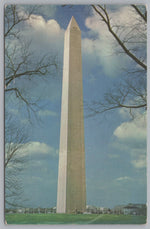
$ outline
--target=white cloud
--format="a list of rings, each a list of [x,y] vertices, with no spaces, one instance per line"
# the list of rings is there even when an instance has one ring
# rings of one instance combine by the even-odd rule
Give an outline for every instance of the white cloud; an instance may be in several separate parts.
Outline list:
[[[57,21],[53,19],[50,19],[46,20],[43,16],[36,14],[32,14],[29,19],[23,24],[20,31],[20,36],[21,34],[23,43],[30,43],[30,48],[29,46],[30,51],[37,59],[45,55],[48,55],[52,57],[57,57],[60,63],[60,58],[62,58],[63,50],[64,30],[62,29]],[[17,44],[14,44],[15,39],[13,42],[11,40],[11,46],[13,47]],[[25,13],[22,8],[21,14]]]
[[[47,21],[45,21],[45,20],[42,16],[38,15],[34,15],[32,14],[30,18],[27,22],[35,31],[42,32],[46,34],[44,35],[57,36],[61,33],[61,29],[59,25],[56,20],[52,19],[51,19]]]
[[[57,21],[53,19],[45,20],[43,16],[35,14],[32,14],[29,19],[29,20],[25,21],[21,28],[20,33],[22,41],[21,43],[16,39],[11,40],[11,43],[8,39],[9,46],[13,53],[13,50],[15,46],[22,47],[23,44],[26,43],[30,44],[30,48],[31,54],[33,51],[36,55],[36,57],[41,56],[48,53],[55,56],[59,53],[59,58],[62,54],[63,50],[62,50],[63,45],[64,31],[60,26]],[[24,8],[20,8],[20,14],[21,16],[26,15]],[[7,43],[7,38],[6,41]]]
[[[123,182],[126,181],[131,181],[133,179],[131,177],[126,176],[122,177],[116,178],[116,181],[122,182],[123,180]]]
[[[118,138],[122,140],[128,139],[135,140],[146,140],[147,133],[146,130],[146,115],[142,115],[129,122],[124,122],[114,131],[114,135]]]
[[[119,55],[118,48],[119,47],[113,37],[108,30],[108,29],[105,23],[101,20],[99,15],[95,13],[94,9],[93,12],[93,16],[86,19],[85,24],[90,31],[90,34],[97,35],[96,39],[88,38],[83,39],[83,52],[85,55],[85,59],[87,55],[91,54],[91,60],[93,57],[93,62],[97,61],[102,66],[105,73],[110,76],[115,76],[116,72],[119,71],[119,67],[121,70],[121,67],[126,65],[130,59],[126,59],[126,55]],[[111,24],[113,25],[117,25],[117,29],[120,37],[128,39],[127,35],[128,36],[133,36],[133,39],[137,39],[141,38],[137,36],[137,31],[139,32],[141,30],[141,34],[145,32],[144,31],[143,25],[144,26],[141,22],[138,27],[136,26],[137,29],[132,30],[132,26],[135,25],[139,24],[138,18],[137,15],[134,10],[130,7],[126,6],[123,6],[119,8],[118,7],[117,11],[113,11],[109,10],[109,15],[111,19]],[[132,43],[132,49],[134,44],[135,43]],[[118,55],[115,54],[117,51]]]
[[[27,25],[29,26],[26,27],[24,35],[27,36],[28,34],[33,41],[34,39],[34,41],[36,45],[38,44],[43,46],[41,48],[45,50],[45,51],[51,49],[51,50],[54,49],[58,51],[59,51],[60,47],[62,47],[64,34],[64,30],[60,28],[60,26],[56,20],[52,19],[46,21],[41,15],[31,15],[30,19],[27,21]],[[37,49],[37,46],[36,47]]]
[[[31,154],[36,153],[40,153],[44,154],[51,153],[53,150],[53,148],[44,143],[38,142],[30,142],[26,147],[24,150],[26,152]]]
[[[53,117],[57,116],[57,113],[53,111],[49,110],[41,110],[38,112],[39,116],[55,116]]]
[[[22,52],[27,51],[27,56],[29,50],[28,67],[29,70],[33,68],[39,61],[43,59],[44,64],[50,63],[54,63],[58,66],[53,65],[49,66],[49,68],[46,76],[47,82],[43,81],[43,77],[32,77],[32,82],[27,81],[29,80],[21,79],[22,82],[19,85],[22,92],[27,94],[33,101],[40,99],[57,100],[60,96],[61,90],[59,90],[61,85],[61,76],[62,70],[61,65],[63,58],[64,30],[60,28],[60,26],[56,20],[50,19],[46,20],[42,15],[32,14],[29,20],[25,21],[22,25],[20,29],[21,42],[17,39],[12,39],[11,41],[6,39],[6,44],[8,41],[8,45],[11,53],[15,51],[16,54],[15,57],[17,59],[22,56]],[[20,15],[25,15],[26,10],[25,11],[25,6],[20,8]],[[12,95],[10,99],[14,101],[15,97]],[[16,79],[16,83],[15,81],[12,82],[16,85],[18,81]],[[24,50],[21,48],[25,46]],[[45,57],[45,59],[42,58]]]
[[[117,24],[121,25],[120,24],[124,26],[128,25],[132,26],[130,25],[135,24],[135,19],[137,18],[137,14],[134,13],[134,9],[133,9],[129,6],[123,6],[125,7],[120,7],[120,9],[116,11],[110,12],[111,14],[111,18],[112,24],[116,24],[119,25]]]
[[[133,120],[129,122],[124,122],[114,130],[114,135],[116,138],[115,143],[114,141],[113,146],[117,148],[120,151],[126,152],[130,154],[131,159],[130,163],[131,161],[132,166],[137,169],[145,168],[146,166],[146,147],[147,133],[146,129],[147,117],[146,113],[142,114],[144,115],[140,114]]]
[[[134,167],[138,169],[145,168],[146,166],[146,155],[139,155],[137,159],[131,161],[131,163]]]
[[[84,54],[83,58],[90,58],[90,62],[91,60],[93,64],[95,67],[95,63],[96,63],[101,66],[106,74],[110,76],[114,76],[115,73],[118,68],[117,66],[118,64],[116,60],[116,56],[112,55],[114,51],[114,48],[112,42],[105,37],[105,38],[100,35],[99,36],[96,40],[89,39],[87,38],[83,39],[82,44],[83,56]],[[88,59],[87,61],[89,61]],[[101,31],[101,28],[100,29]]]
[[[7,143],[6,144],[6,151],[8,151],[8,147],[14,148],[14,147],[19,149],[16,151],[18,156],[21,157],[27,156],[42,155],[46,155],[57,156],[58,152],[59,151],[50,146],[45,143],[41,142],[37,142],[31,141],[33,142],[28,142],[24,144],[10,143],[11,144]]]
[[[55,14],[57,9],[57,6],[49,5],[38,5],[40,6],[35,6],[34,10],[36,14],[31,14],[28,20],[25,21],[20,30],[20,34],[22,35],[22,41],[32,41],[32,42],[31,46],[36,47],[34,48],[38,50],[40,48],[45,51],[46,51],[46,45],[48,50],[54,46],[57,48],[58,44],[61,43],[62,38],[64,33],[64,30],[60,28],[60,26],[55,19],[47,19],[47,20],[44,18],[50,18],[54,17]],[[30,13],[32,6],[25,5],[22,5],[18,6],[18,14],[21,18],[24,17],[28,17],[28,10]],[[18,40],[14,39],[13,43],[11,38],[11,42],[13,48],[14,44],[15,46],[14,41]]]

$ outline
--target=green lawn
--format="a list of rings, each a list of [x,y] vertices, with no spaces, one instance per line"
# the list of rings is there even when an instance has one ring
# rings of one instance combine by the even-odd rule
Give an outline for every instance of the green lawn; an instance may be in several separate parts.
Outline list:
[[[140,216],[122,215],[108,215],[104,214],[99,215],[93,214],[86,215],[80,214],[82,215],[64,214],[6,214],[5,217],[7,221],[8,224],[145,224],[146,222],[146,216]]]

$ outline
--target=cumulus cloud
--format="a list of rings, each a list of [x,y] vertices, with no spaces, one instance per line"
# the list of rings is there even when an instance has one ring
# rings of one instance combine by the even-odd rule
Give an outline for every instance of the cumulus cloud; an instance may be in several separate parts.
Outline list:
[[[123,122],[119,127],[118,126],[114,132],[114,135],[118,138],[122,140],[131,139],[133,142],[134,140],[141,141],[146,140],[147,133],[146,132],[146,115],[142,115],[129,122]]]
[[[57,52],[60,51],[60,47],[62,50],[63,42],[64,30],[60,28],[60,26],[56,20],[52,19],[47,20],[47,21],[40,15],[36,15],[32,14],[30,18],[26,23],[26,26],[24,32],[24,36],[26,37],[30,37],[31,40],[35,42],[32,42],[32,46],[38,49],[45,51],[45,52],[50,50],[53,51]]]
[[[30,39],[31,40],[30,51],[33,52],[36,57],[36,59],[40,58],[40,60],[43,56],[47,55],[51,57],[50,61],[54,62],[55,61],[58,66],[57,67],[51,66],[50,70],[49,75],[46,80],[52,80],[46,84],[42,79],[38,85],[36,82],[36,86],[34,89],[30,90],[32,94],[32,95],[36,97],[40,95],[40,98],[48,99],[49,100],[53,100],[58,99],[60,95],[60,91],[58,87],[60,86],[60,82],[58,82],[58,80],[52,78],[51,76],[55,76],[59,77],[61,73],[60,63],[62,63],[63,57],[64,30],[60,27],[60,26],[56,20],[52,19],[46,20],[43,16],[39,15],[36,15],[32,14],[30,18],[26,23],[26,25],[23,31],[23,35],[25,39],[26,40]],[[27,86],[28,89],[31,86]]]
[[[51,51],[51,56],[54,52],[55,56],[57,52],[61,53],[60,50],[62,49],[63,45],[64,30],[62,29],[56,20],[52,19],[47,19],[47,20],[41,15],[45,15],[45,13],[42,13],[46,11],[45,6],[42,10],[42,8],[37,9],[36,14],[31,14],[28,20],[25,21],[22,25],[20,31],[20,35],[22,35],[22,41],[20,44],[17,39],[11,40],[11,43],[9,40],[9,46],[13,51],[13,47],[21,45],[27,42],[30,44],[30,51],[35,53],[35,52],[40,54],[40,56]],[[27,15],[27,11],[28,11],[25,6],[20,6],[19,9],[18,13],[20,17],[26,17]],[[52,6],[49,12],[49,17],[52,17]],[[55,12],[56,11],[56,7],[54,7],[54,11]],[[49,7],[48,5],[47,8],[49,8]],[[36,59],[38,56],[37,54]],[[48,16],[45,17],[48,18]]]
[[[48,35],[55,36],[59,35],[59,34],[61,31],[60,27],[56,20],[52,19],[51,19],[47,21],[45,21],[45,20],[42,16],[38,15],[35,15],[33,13],[27,22],[31,27],[37,31],[43,32]]]
[[[25,152],[31,154],[36,153],[40,153],[44,154],[51,153],[53,150],[53,148],[44,143],[38,142],[30,142],[26,147],[24,150]]]
[[[53,19],[45,20],[44,17],[49,18],[47,17],[52,17],[55,15],[57,7],[54,5],[42,5],[36,8],[36,14],[31,14],[29,20],[28,19],[25,23],[25,25],[30,25],[30,28],[23,28],[27,31],[24,32],[30,32],[26,30],[28,30],[32,29],[33,34],[35,31],[42,32],[48,35],[48,34],[52,36],[60,35],[61,30],[62,31],[59,25],[56,20]],[[28,16],[27,11],[29,10],[30,12],[30,6],[26,5],[22,5],[18,6],[19,10],[18,13],[20,17],[26,17]]]
[[[120,59],[120,55],[116,55],[115,53],[120,53],[120,51],[118,52],[118,45],[116,45],[116,42],[113,37],[108,30],[108,29],[105,23],[101,20],[100,21],[100,16],[93,11],[93,16],[86,19],[85,24],[88,29],[90,29],[90,34],[96,35],[96,38],[87,38],[83,39],[83,53],[85,53],[85,55],[90,54],[93,59],[93,62],[98,61],[101,66],[106,74],[110,76],[114,76],[119,69],[119,67],[123,66],[127,64],[129,60],[125,57],[127,56],[122,54]],[[139,24],[137,20],[137,15],[134,10],[130,9],[132,8],[127,6],[123,6],[119,8],[118,7],[117,11],[111,11],[109,8],[109,15],[111,19],[111,24],[113,25],[117,25],[114,29],[116,28],[119,33],[119,36],[124,39],[128,39],[127,35],[128,36],[136,37],[133,39],[138,39],[141,37],[137,36],[137,32],[142,31],[141,35],[145,29],[145,31],[147,30],[142,27],[145,26],[141,23],[137,28],[137,23]],[[132,28],[135,24],[137,29],[132,29]],[[132,49],[134,44],[135,43],[132,43]]]
[[[94,34],[97,34],[96,39],[88,38],[83,39],[82,44],[83,53],[85,54],[85,59],[87,55],[90,56],[91,59],[93,59],[93,62],[100,64],[106,74],[110,76],[114,75],[115,70],[117,62],[116,61],[116,57],[115,59],[112,55],[114,51],[113,42],[112,43],[113,40],[108,31],[106,25],[99,20],[99,17],[95,12],[93,16],[86,19],[85,24],[88,29]]]
[[[147,116],[145,112],[143,115],[141,114],[133,120],[129,122],[124,122],[114,130],[114,135],[116,138],[114,145],[118,150],[123,151],[121,150],[126,151],[130,154],[131,158],[131,164],[137,169],[141,169],[146,167],[146,148],[147,132],[146,130]]]
[[[15,52],[15,58],[21,58],[23,52],[29,52],[28,63],[29,61],[28,68],[29,70],[34,68],[41,59],[46,66],[48,62],[53,65],[50,66],[46,76],[47,82],[43,81],[43,77],[32,77],[32,82],[29,81],[22,78],[18,81],[13,81],[14,86],[18,87],[18,82],[19,82],[19,87],[25,97],[31,97],[32,102],[39,99],[50,100],[50,101],[59,99],[60,97],[61,89],[60,91],[61,81],[60,81],[62,70],[61,65],[63,58],[64,31],[56,20],[51,19],[51,11],[48,18],[48,15],[46,20],[42,15],[41,17],[40,13],[45,16],[39,8],[39,14],[32,14],[29,19],[22,24],[19,30],[20,31],[21,41],[17,39],[6,40],[6,44],[8,41],[10,52],[11,53]],[[20,16],[26,16],[26,11],[25,6],[20,6],[20,10],[19,12]],[[16,97],[12,95],[10,99],[14,102]],[[49,7],[47,5],[47,10]]]
[[[58,152],[58,150],[57,150],[43,142],[39,142],[31,141],[33,142],[28,142],[24,144],[10,143],[6,143],[6,147],[5,145],[7,152],[9,147],[14,148],[12,147],[17,148],[19,149],[15,152],[19,152],[16,154],[20,157],[28,156],[43,155],[57,156]]]

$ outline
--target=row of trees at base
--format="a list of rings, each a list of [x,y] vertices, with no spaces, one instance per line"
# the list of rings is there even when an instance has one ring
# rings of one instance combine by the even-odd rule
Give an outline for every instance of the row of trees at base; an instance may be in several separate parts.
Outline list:
[[[75,211],[74,214],[112,214],[123,215],[141,215],[146,216],[147,212],[147,208],[145,204],[129,204],[127,205],[123,205],[117,206],[111,209],[109,208],[102,207],[98,207],[87,205],[86,210],[84,213]],[[56,213],[56,207],[48,208],[43,208],[37,207],[39,208],[24,208],[10,209],[6,209],[5,212],[7,214],[16,214],[14,213],[27,214],[47,214]]]

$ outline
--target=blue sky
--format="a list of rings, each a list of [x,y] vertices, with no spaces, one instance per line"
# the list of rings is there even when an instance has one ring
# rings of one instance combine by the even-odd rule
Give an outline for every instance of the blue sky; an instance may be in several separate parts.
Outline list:
[[[130,69],[133,65],[130,59],[123,55],[115,55],[118,49],[114,41],[105,26],[88,6],[75,6],[71,8],[59,6],[43,6],[26,22],[21,27],[21,33],[25,40],[31,40],[31,50],[35,56],[35,61],[41,56],[47,53],[52,55],[56,55],[59,62],[59,66],[57,71],[49,73],[46,80],[36,78],[30,81],[22,80],[13,83],[23,89],[29,97],[34,99],[39,98],[39,107],[36,113],[40,121],[36,121],[32,114],[31,117],[32,125],[28,119],[28,115],[23,105],[12,95],[6,98],[6,110],[16,119],[20,126],[24,126],[28,134],[28,139],[23,150],[19,153],[27,156],[28,161],[23,172],[19,175],[22,181],[24,189],[24,197],[28,199],[23,206],[36,207],[47,207],[56,206],[57,192],[58,161],[59,149],[61,98],[63,59],[63,52],[64,32],[73,14],[82,32],[82,54],[83,76],[83,95],[85,107],[84,112],[85,143],[86,173],[87,204],[104,207],[114,207],[115,205],[133,203],[146,203],[146,112],[140,111],[134,111],[136,115],[134,121],[124,108],[108,113],[87,118],[88,112],[85,106],[95,100],[100,100],[108,90],[125,77],[126,73],[123,69]],[[118,21],[124,25],[135,23],[137,18],[128,6],[116,7],[109,7],[115,23]],[[20,6],[21,11],[24,15],[26,6]]]

